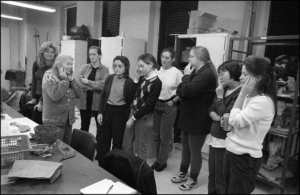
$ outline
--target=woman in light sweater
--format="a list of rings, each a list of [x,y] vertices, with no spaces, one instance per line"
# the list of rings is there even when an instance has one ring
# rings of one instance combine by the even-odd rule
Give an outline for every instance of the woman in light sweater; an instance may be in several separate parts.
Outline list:
[[[276,111],[276,81],[270,63],[260,57],[251,56],[246,59],[242,68],[242,74],[240,79],[243,84],[241,91],[230,113],[229,124],[233,127],[232,131],[228,133],[225,144],[226,148],[223,167],[224,167],[225,193],[232,194],[250,194],[255,188],[255,183],[257,174],[260,168],[262,155],[263,141],[270,127]]]
[[[158,76],[162,82],[162,89],[158,100],[156,103],[153,115],[153,139],[156,152],[156,162],[150,167],[158,172],[163,171],[167,166],[168,153],[170,152],[170,144],[172,140],[173,125],[174,125],[177,114],[176,102],[180,100],[176,93],[177,87],[181,82],[183,75],[180,70],[174,67],[175,59],[175,51],[171,48],[165,48],[161,53],[161,58],[162,66],[159,71],[156,72]]]

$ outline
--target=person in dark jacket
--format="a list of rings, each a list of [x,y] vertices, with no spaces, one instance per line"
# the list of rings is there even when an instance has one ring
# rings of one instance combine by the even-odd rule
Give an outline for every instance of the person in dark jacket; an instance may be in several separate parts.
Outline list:
[[[209,134],[212,121],[208,113],[208,111],[213,102],[215,91],[217,84],[217,76],[215,68],[210,59],[209,51],[204,47],[200,46],[196,46],[191,49],[189,58],[190,68],[185,68],[181,83],[179,85],[176,92],[182,101],[180,109],[179,122],[181,126],[182,134],[181,132],[182,153],[180,171],[177,175],[171,178],[171,181],[175,183],[186,182],[178,187],[182,190],[190,190],[198,187],[197,178],[201,169],[202,163],[202,159],[201,150],[207,134]],[[188,174],[188,169],[191,165],[190,174]]]
[[[113,61],[113,69],[115,73],[109,76],[105,82],[100,98],[99,109],[98,121],[100,125],[97,128],[97,133],[96,137],[97,141],[97,155],[99,166],[103,157],[110,151],[111,145],[111,141],[113,138],[113,144],[112,149],[122,149],[123,138],[126,127],[126,123],[129,117],[130,113],[130,106],[133,100],[135,92],[137,86],[129,76],[130,63],[127,57],[123,56],[116,56]]]
[[[216,97],[212,106],[210,107],[209,114],[212,120],[213,120],[210,133],[206,138],[206,142],[209,146],[209,171],[208,194],[225,194],[225,187],[223,173],[223,163],[225,151],[225,141],[227,132],[223,128],[224,120],[222,120],[224,112],[229,114],[239,94],[241,87],[240,88],[239,78],[241,74],[241,65],[236,61],[227,61],[218,67],[218,72],[220,81],[220,85],[216,89]]]

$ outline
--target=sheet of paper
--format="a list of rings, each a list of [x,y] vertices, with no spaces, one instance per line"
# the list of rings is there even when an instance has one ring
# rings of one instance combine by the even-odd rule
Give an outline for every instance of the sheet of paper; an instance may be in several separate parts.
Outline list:
[[[108,191],[111,186],[115,184],[114,183],[112,180],[108,179],[104,179],[100,181],[84,188],[80,190],[81,193],[86,194],[107,194]]]
[[[83,194],[136,194],[137,192],[136,190],[120,182],[113,182],[112,180],[108,179],[104,179],[100,181],[84,188],[79,191]]]
[[[1,113],[1,117],[3,115],[4,117],[4,119],[2,120],[9,119],[13,119],[7,114],[2,114]]]
[[[13,165],[7,176],[9,179],[22,178],[43,179],[49,179],[52,184],[60,175],[63,167],[62,163],[48,161],[30,160],[16,160]]]
[[[109,194],[136,194],[137,192],[136,190],[128,186],[127,185],[120,182],[115,182],[114,186],[113,187],[109,192]]]
[[[9,119],[1,120],[1,135],[16,135],[20,134],[24,135],[25,134],[29,136],[30,139],[31,137],[30,133],[35,133],[34,128],[34,127],[38,126],[38,124],[31,120],[26,117],[21,118]],[[30,130],[26,132],[21,133],[18,127],[14,126],[12,126],[9,124],[13,122],[15,122],[22,125],[28,125],[30,128]]]

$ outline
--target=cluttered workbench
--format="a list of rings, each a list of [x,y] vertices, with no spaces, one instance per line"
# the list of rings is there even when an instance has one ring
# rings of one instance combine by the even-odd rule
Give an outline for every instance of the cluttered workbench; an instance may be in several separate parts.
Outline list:
[[[59,175],[56,180],[52,183],[51,179],[37,179],[21,178],[15,181],[9,181],[7,176],[11,168],[2,168],[1,164],[1,194],[79,194],[82,192],[80,190],[86,187],[102,180],[107,179],[111,180],[114,182],[121,181],[115,177],[111,174],[106,171],[78,152],[75,151],[76,155],[73,157],[62,160],[61,155],[56,148],[54,151],[55,155],[49,158],[42,158],[31,153],[28,158],[30,161],[26,162],[26,160],[20,160],[18,164],[27,163],[32,160],[38,160],[46,162],[58,162],[63,164],[60,167],[60,171]],[[14,110],[4,103],[3,104],[3,112],[0,114],[5,116],[4,119],[1,116],[1,125],[7,120],[25,121],[27,120],[32,122],[30,123],[26,123],[31,129],[25,133],[29,134],[34,132],[33,127],[35,125],[34,122],[29,119],[24,117],[19,113]],[[6,144],[3,141],[3,127],[1,126],[1,145]],[[1,148],[1,162],[3,153]],[[6,131],[6,134],[12,134]],[[15,132],[15,135],[19,134]]]

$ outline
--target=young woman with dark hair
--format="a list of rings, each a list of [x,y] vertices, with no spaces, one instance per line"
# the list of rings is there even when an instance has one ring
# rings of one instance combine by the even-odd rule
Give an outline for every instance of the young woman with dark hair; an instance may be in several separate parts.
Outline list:
[[[225,150],[225,143],[226,135],[228,132],[223,129],[223,125],[224,121],[222,120],[224,113],[230,113],[231,110],[239,94],[241,87],[240,88],[239,78],[241,74],[241,65],[236,61],[226,61],[218,67],[218,72],[220,81],[220,85],[216,89],[216,97],[212,105],[209,110],[209,114],[212,120],[212,123],[210,133],[206,139],[206,144],[209,145],[209,163],[208,190],[208,194],[224,194],[225,190],[225,183],[223,175],[223,163]]]
[[[250,194],[255,188],[256,177],[260,168],[262,155],[263,141],[270,127],[276,112],[276,81],[270,63],[266,60],[260,57],[251,56],[246,59],[242,68],[242,74],[240,78],[243,85],[238,97],[230,113],[229,124],[234,128],[227,134],[226,143],[225,141],[226,149],[224,159],[224,167],[225,193],[232,194]]]
[[[137,87],[132,106],[132,110],[131,115],[129,119],[126,124],[127,129],[125,130],[124,140],[126,140],[128,145],[127,145],[126,149],[136,155],[142,159],[147,163],[147,141],[149,132],[152,131],[153,123],[153,118],[152,114],[157,100],[160,94],[162,86],[162,82],[161,81],[155,72],[158,66],[157,62],[154,56],[148,53],[146,53],[139,56],[138,61],[137,75],[134,81],[137,85]]]
[[[129,76],[130,63],[127,57],[123,56],[116,56],[113,61],[113,69],[115,73],[109,76],[106,80],[100,97],[99,110],[98,121],[100,125],[98,126],[97,131],[96,140],[97,138],[97,158],[100,166],[102,158],[109,152],[112,144],[112,149],[122,149],[123,139],[127,121],[129,117],[130,113],[130,106],[133,100],[136,88],[136,85],[133,81]]]

